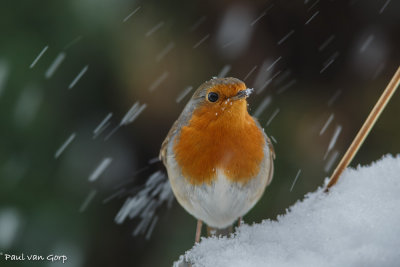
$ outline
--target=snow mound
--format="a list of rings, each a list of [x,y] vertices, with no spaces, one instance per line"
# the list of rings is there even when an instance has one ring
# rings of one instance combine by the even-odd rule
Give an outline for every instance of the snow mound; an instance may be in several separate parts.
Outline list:
[[[283,216],[278,216],[277,221],[266,220],[259,224],[241,226],[234,235],[229,238],[204,238],[174,264],[178,265],[184,258],[195,266],[210,266],[215,267],[224,266],[237,267],[256,266],[386,266],[400,266],[400,157],[386,156],[371,165],[346,170],[339,181],[328,194],[323,193],[323,186],[315,192],[307,194],[304,200],[296,202]]]

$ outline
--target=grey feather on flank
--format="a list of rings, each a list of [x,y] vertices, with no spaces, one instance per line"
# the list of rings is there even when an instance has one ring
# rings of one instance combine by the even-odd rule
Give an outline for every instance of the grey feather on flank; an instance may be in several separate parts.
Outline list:
[[[199,87],[186,105],[182,112],[169,131],[166,137],[161,146],[160,154],[159,155],[159,159],[166,165],[167,145],[172,137],[176,135],[178,131],[182,126],[187,125],[195,109],[201,103],[205,96],[205,92],[201,92],[203,88]]]

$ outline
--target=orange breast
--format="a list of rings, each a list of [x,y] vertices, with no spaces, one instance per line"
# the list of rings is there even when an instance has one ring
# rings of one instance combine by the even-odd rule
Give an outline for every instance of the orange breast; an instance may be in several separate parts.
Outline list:
[[[228,179],[235,182],[246,183],[259,172],[261,162],[264,156],[263,150],[265,145],[265,140],[262,132],[257,126],[252,117],[248,114],[245,100],[241,100],[228,110],[221,111],[221,107],[209,103],[197,109],[193,115],[187,126],[182,127],[180,134],[175,140],[174,147],[175,159],[181,168],[183,176],[192,184],[211,183],[216,177],[216,170],[219,169],[223,170]]]

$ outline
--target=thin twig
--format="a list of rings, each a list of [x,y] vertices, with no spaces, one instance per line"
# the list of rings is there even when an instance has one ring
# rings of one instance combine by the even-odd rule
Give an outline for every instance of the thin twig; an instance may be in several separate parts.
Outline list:
[[[396,72],[388,85],[377,102],[355,138],[343,157],[333,173],[327,186],[324,192],[328,192],[330,187],[336,184],[340,176],[350,163],[361,146],[365,139],[369,133],[385,107],[396,90],[400,82],[400,68],[399,66]]]

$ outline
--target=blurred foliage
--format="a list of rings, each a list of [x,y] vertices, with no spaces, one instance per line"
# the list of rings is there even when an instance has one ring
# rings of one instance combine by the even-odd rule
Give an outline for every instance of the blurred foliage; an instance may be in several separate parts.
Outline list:
[[[120,183],[142,185],[151,171],[162,167],[154,164],[147,171],[134,175],[140,169],[148,165],[148,161],[157,156],[162,141],[190,95],[177,104],[176,97],[188,86],[196,87],[217,74],[228,64],[231,68],[228,75],[243,79],[255,65],[257,69],[245,81],[252,88],[265,59],[271,64],[280,57],[270,73],[281,72],[261,94],[253,94],[249,100],[249,108],[252,113],[267,95],[271,95],[273,100],[259,118],[267,133],[277,140],[274,180],[262,199],[245,218],[246,223],[259,222],[263,219],[274,219],[310,191],[315,190],[332,171],[323,171],[327,161],[323,159],[336,126],[341,124],[342,130],[333,150],[342,155],[398,66],[400,40],[399,1],[373,1],[196,1],[148,1],[106,0],[44,1],[3,1],[0,5],[0,25],[2,35],[0,45],[0,229],[0,234],[6,232],[12,236],[9,241],[0,240],[0,251],[4,253],[64,254],[69,256],[65,266],[168,266],[193,245],[196,221],[175,202],[172,209],[160,211],[160,219],[150,241],[131,235],[137,221],[116,225],[114,219],[125,198],[120,198],[105,204],[103,200],[115,192]],[[351,165],[367,164],[388,153],[397,154],[400,150],[400,128],[398,121],[400,96],[397,92]],[[132,124],[122,127],[108,140],[103,139],[136,101],[147,104],[147,108]],[[114,160],[99,179],[93,183],[88,182],[89,175],[105,156]],[[93,130],[109,112],[113,113],[110,126],[99,138],[93,139]],[[67,55],[52,77],[46,79],[44,74],[61,51]],[[74,131],[77,136],[58,159],[54,159],[55,152]],[[49,262],[21,262],[6,262],[5,266],[48,266]],[[96,190],[95,196],[84,212],[78,212],[91,190]],[[88,70],[70,91],[67,87],[87,64]],[[148,91],[153,83],[167,71],[167,77],[153,92]],[[318,134],[331,113],[335,118],[322,136]],[[49,47],[33,68],[28,68],[45,46]],[[299,168],[301,174],[292,192],[288,191]],[[280,111],[267,127],[267,122],[277,107]],[[339,90],[340,94],[331,106],[327,104]],[[161,25],[153,34],[148,33],[155,25]],[[173,47],[162,57],[163,51],[172,43]],[[138,11],[125,21],[128,15],[139,7]],[[207,36],[205,40],[195,48],[196,44]],[[14,218],[7,224],[4,218]],[[293,81],[292,87],[283,88]]]

